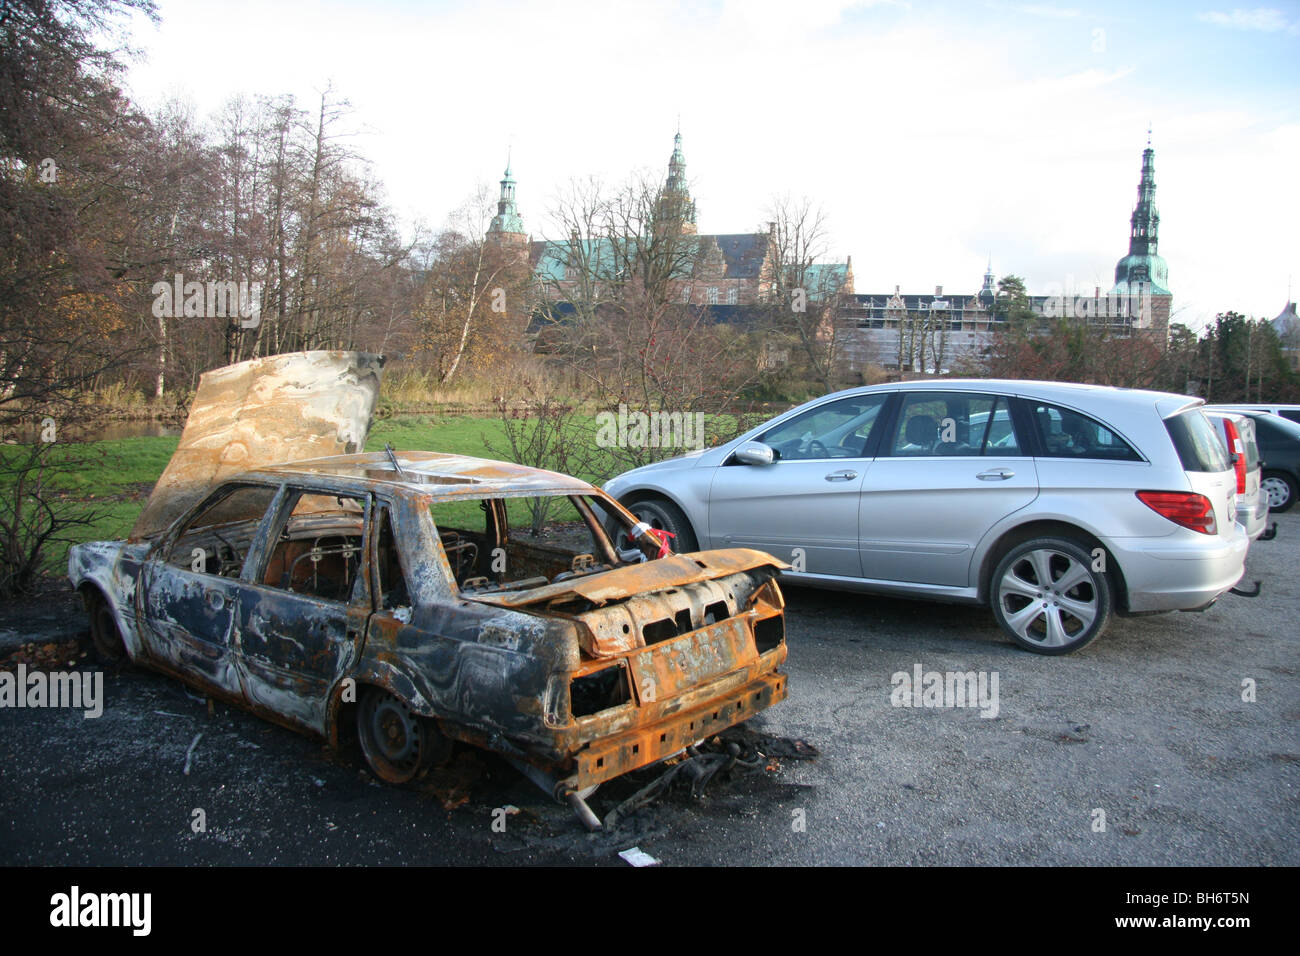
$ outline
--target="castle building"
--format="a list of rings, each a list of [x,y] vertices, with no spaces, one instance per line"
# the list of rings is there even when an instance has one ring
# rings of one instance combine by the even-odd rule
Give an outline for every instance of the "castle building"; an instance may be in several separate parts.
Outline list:
[[[804,280],[808,302],[838,302],[833,318],[847,372],[861,372],[871,364],[904,372],[946,372],[976,363],[1003,319],[997,307],[998,292],[990,258],[981,286],[972,293],[946,293],[940,284],[932,293],[855,292],[852,257],[841,263],[818,263],[809,268]],[[716,321],[744,323],[777,290],[775,231],[699,235],[696,202],[690,194],[680,131],[676,132],[666,179],[654,202],[647,231],[649,237],[679,236],[685,247],[675,256],[680,262],[668,285],[670,300],[709,309]],[[1165,347],[1172,301],[1166,261],[1158,254],[1159,215],[1155,201],[1154,151],[1149,142],[1143,154],[1137,201],[1131,216],[1128,253],[1116,263],[1114,284],[1105,294],[1099,286],[1087,291],[1059,287],[1029,296],[1029,307],[1046,322],[1059,319],[1085,321],[1121,335],[1148,335]],[[638,236],[529,240],[516,204],[515,182],[508,162],[487,238],[504,249],[526,251],[537,303],[544,303],[553,314],[562,314],[582,286],[622,282],[629,245],[643,240]]]
[[[862,293],[851,296],[841,311],[844,349],[849,371],[860,371],[870,363],[905,372],[940,372],[976,361],[1003,318],[994,309],[997,292],[990,260],[979,291],[970,294],[944,295],[942,286],[936,286],[935,292],[903,294],[896,285],[893,293]],[[1143,154],[1137,202],[1130,219],[1129,252],[1116,263],[1114,286],[1104,294],[1099,286],[1090,292],[1060,287],[1029,296],[1030,308],[1045,320],[1070,319],[1101,325],[1120,334],[1150,334],[1162,347],[1167,344],[1172,295],[1168,289],[1168,267],[1158,252],[1159,215],[1155,203],[1154,152],[1149,143]]]
[[[666,180],[653,204],[650,233],[662,235],[670,231],[683,237],[684,247],[676,257],[682,262],[669,284],[669,298],[680,303],[711,308],[719,321],[728,321],[733,311],[758,305],[776,288],[774,270],[776,258],[772,231],[698,235],[696,203],[689,191],[681,132],[676,133]],[[539,298],[560,302],[577,291],[580,281],[623,278],[618,274],[627,251],[617,244],[638,242],[638,237],[572,238],[568,240],[529,240],[515,201],[515,182],[508,164],[501,186],[497,212],[488,229],[488,239],[503,246],[527,247]],[[805,281],[808,301],[817,302],[853,290],[852,257],[842,263],[818,263],[809,268]]]

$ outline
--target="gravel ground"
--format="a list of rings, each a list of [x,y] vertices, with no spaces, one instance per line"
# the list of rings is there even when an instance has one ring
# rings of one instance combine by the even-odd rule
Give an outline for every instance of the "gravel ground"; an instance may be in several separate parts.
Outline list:
[[[603,834],[585,834],[572,817],[491,755],[462,751],[450,767],[413,790],[379,786],[368,777],[355,753],[332,754],[319,743],[219,704],[214,711],[175,681],[135,668],[105,674],[106,707],[97,720],[66,710],[0,709],[0,864],[452,863],[465,864],[586,863],[625,866],[616,853],[635,844],[665,864],[884,864],[1295,865],[1300,862],[1300,690],[1295,679],[1300,662],[1300,514],[1279,515],[1279,537],[1253,546],[1246,578],[1264,581],[1260,599],[1227,596],[1208,612],[1116,620],[1106,636],[1075,655],[1051,659],[1021,651],[1000,635],[987,610],[789,589],[790,698],[749,725],[776,738],[805,740],[821,751],[817,760],[777,759],[756,773],[715,780],[700,799],[675,790]],[[998,713],[989,719],[973,708],[891,707],[891,676],[918,666],[925,671],[974,671],[998,677]],[[44,646],[25,653],[48,666],[90,666],[42,620]],[[591,803],[603,815],[636,789],[632,780],[604,786]],[[1255,701],[1242,700],[1246,679],[1254,681]]]

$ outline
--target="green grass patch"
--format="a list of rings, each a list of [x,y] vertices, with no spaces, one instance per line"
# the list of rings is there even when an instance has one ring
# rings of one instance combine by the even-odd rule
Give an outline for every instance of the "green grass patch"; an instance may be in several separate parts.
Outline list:
[[[178,436],[147,436],[74,444],[60,444],[51,449],[51,485],[65,495],[63,507],[96,515],[92,524],[83,530],[82,540],[109,540],[125,538],[142,508],[147,494],[162,473],[179,443]],[[497,416],[478,415],[430,416],[375,421],[366,445],[366,451],[381,451],[388,442],[398,451],[433,451],[477,457],[509,459],[508,443],[502,421]],[[575,476],[598,485],[624,469],[612,453],[603,449],[592,448],[591,465]],[[738,423],[731,415],[708,416],[706,428],[712,441],[725,440],[735,434]],[[58,574],[66,564],[66,545],[52,550],[47,559],[48,570]],[[510,520],[518,527],[527,526],[528,517],[521,501],[509,505]],[[0,446],[0,468],[26,450],[13,446]],[[479,517],[476,503],[466,503],[464,516],[472,527],[474,518]],[[0,495],[6,491],[4,475],[0,475]],[[562,510],[566,517],[571,517],[567,503]],[[594,424],[590,416],[583,424]]]

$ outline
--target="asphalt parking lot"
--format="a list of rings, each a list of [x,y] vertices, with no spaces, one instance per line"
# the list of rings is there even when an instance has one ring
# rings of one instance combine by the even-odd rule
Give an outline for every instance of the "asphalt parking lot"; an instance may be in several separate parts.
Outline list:
[[[1103,638],[1067,658],[1042,657],[1019,650],[996,629],[988,611],[795,589],[787,591],[790,698],[749,725],[772,739],[761,769],[714,780],[700,797],[675,789],[603,833],[587,834],[571,815],[490,755],[462,751],[448,768],[409,790],[378,785],[355,754],[334,755],[317,742],[219,704],[213,709],[175,681],[136,668],[106,674],[104,715],[86,720],[79,711],[0,708],[0,864],[478,864],[589,863],[625,866],[616,853],[635,845],[666,865],[867,864],[1295,865],[1300,862],[1300,586],[1300,513],[1278,516],[1279,536],[1252,546],[1246,577],[1264,582],[1261,598],[1227,596],[1207,612],[1117,620]],[[895,675],[919,668],[924,672],[975,672],[997,680],[997,716],[981,716],[980,707],[894,707]],[[637,788],[619,780],[592,797],[593,809],[605,815]],[[820,752],[814,760],[789,757],[796,739]]]

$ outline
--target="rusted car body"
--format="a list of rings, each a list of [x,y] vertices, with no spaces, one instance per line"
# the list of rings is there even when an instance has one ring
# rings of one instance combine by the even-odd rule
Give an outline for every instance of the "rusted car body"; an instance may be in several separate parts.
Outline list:
[[[228,392],[210,405],[202,387],[182,441],[191,467],[169,468],[131,540],[79,545],[69,555],[70,580],[86,595],[96,649],[165,671],[209,693],[338,745],[354,725],[371,769],[389,782],[407,782],[447,757],[453,740],[497,751],[593,825],[581,795],[600,782],[662,760],[768,707],[786,696],[783,600],[777,581],[782,563],[762,552],[737,548],[678,555],[604,492],[575,478],[512,464],[426,452],[346,454],[264,466],[247,433],[239,462],[261,465],[236,474],[219,463],[224,451],[201,437],[203,422],[248,420],[268,406],[285,422],[284,393],[264,387]],[[344,395],[340,380],[368,390],[366,358],[346,353],[306,353],[313,361],[281,356],[273,376],[298,375],[296,393]],[[363,443],[373,400],[352,397],[315,418],[313,447],[330,451]],[[533,538],[519,517],[522,507],[540,503],[563,511],[566,538]],[[178,511],[167,501],[181,488],[189,504]],[[258,380],[258,368],[226,377]]]

